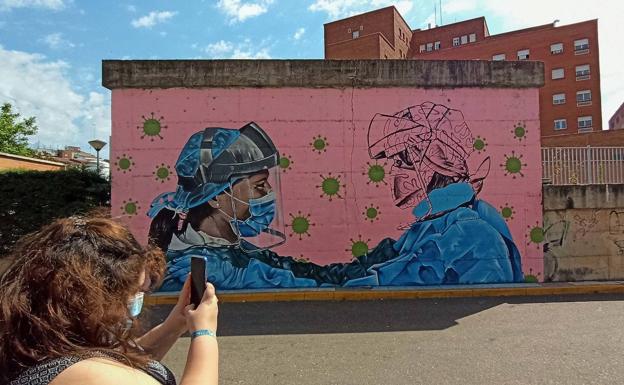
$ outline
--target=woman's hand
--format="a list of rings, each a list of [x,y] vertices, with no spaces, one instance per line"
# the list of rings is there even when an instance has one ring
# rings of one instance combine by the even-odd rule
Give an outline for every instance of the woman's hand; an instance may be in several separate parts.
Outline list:
[[[163,323],[167,325],[172,330],[176,331],[180,336],[188,330],[185,312],[185,308],[190,304],[191,296],[191,279],[189,274],[180,292],[178,300],[167,318]]]
[[[218,299],[215,294],[215,288],[211,283],[207,282],[205,291],[200,303],[197,308],[192,304],[187,305],[184,309],[184,313],[186,318],[187,327],[190,332],[203,329],[208,329],[216,333],[217,329],[218,307]]]

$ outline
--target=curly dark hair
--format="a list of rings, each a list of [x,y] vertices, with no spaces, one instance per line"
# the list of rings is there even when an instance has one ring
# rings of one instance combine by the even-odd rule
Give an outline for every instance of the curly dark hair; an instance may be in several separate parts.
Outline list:
[[[11,255],[13,262],[0,279],[0,383],[5,383],[27,368],[45,360],[71,355],[88,357],[94,351],[106,353],[133,367],[144,367],[150,358],[135,343],[139,327],[136,321],[128,328],[128,304],[130,296],[141,290],[139,278],[144,268],[154,287],[160,283],[165,267],[164,256],[158,248],[141,247],[126,227],[110,219],[102,218],[70,218],[58,220],[36,232],[26,236],[18,242]]]

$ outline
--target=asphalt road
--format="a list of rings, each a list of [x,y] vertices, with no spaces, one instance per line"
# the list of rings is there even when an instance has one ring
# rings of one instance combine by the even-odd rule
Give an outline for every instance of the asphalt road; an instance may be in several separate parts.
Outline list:
[[[544,297],[465,298],[415,300],[320,302],[245,303],[220,303],[219,335],[221,384],[359,384],[607,384],[624,384],[624,295],[603,295]],[[163,360],[180,378],[185,362],[189,339],[181,338]],[[152,309],[150,321],[156,322],[167,313],[167,306]]]

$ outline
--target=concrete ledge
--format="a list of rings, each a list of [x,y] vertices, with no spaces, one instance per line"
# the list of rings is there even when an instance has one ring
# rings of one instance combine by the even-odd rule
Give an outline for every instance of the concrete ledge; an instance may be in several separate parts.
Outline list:
[[[109,89],[132,88],[169,88],[282,87],[334,88],[345,87],[409,87],[432,88],[486,87],[495,88],[530,88],[544,86],[544,66],[542,62],[481,61],[477,60],[128,60],[103,60],[102,65],[102,85]]]
[[[403,287],[385,288],[369,288],[346,289],[340,288],[259,290],[249,291],[221,291],[217,292],[220,302],[268,302],[291,301],[324,301],[402,299],[444,298],[477,297],[501,297],[524,296],[560,295],[583,294],[624,293],[624,282],[617,281],[609,282],[581,282],[537,284],[484,285],[446,286],[409,288]],[[177,300],[177,293],[156,293],[146,297],[146,303],[153,305],[174,304]]]

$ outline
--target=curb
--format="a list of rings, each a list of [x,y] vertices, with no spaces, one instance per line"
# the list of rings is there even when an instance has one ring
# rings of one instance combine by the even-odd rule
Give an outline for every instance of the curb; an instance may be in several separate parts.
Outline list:
[[[298,301],[346,301],[396,299],[455,298],[476,297],[502,297],[589,294],[612,294],[617,293],[624,294],[624,282],[581,282],[538,284],[501,285],[474,285],[479,287],[461,286],[453,286],[422,288],[371,288],[349,289],[337,288],[305,289],[301,290],[281,289],[242,291],[217,291],[220,302],[240,303],[245,302],[275,302]],[[151,305],[162,305],[175,304],[178,297],[177,293],[168,292],[166,293],[157,293],[146,296],[145,303]]]

